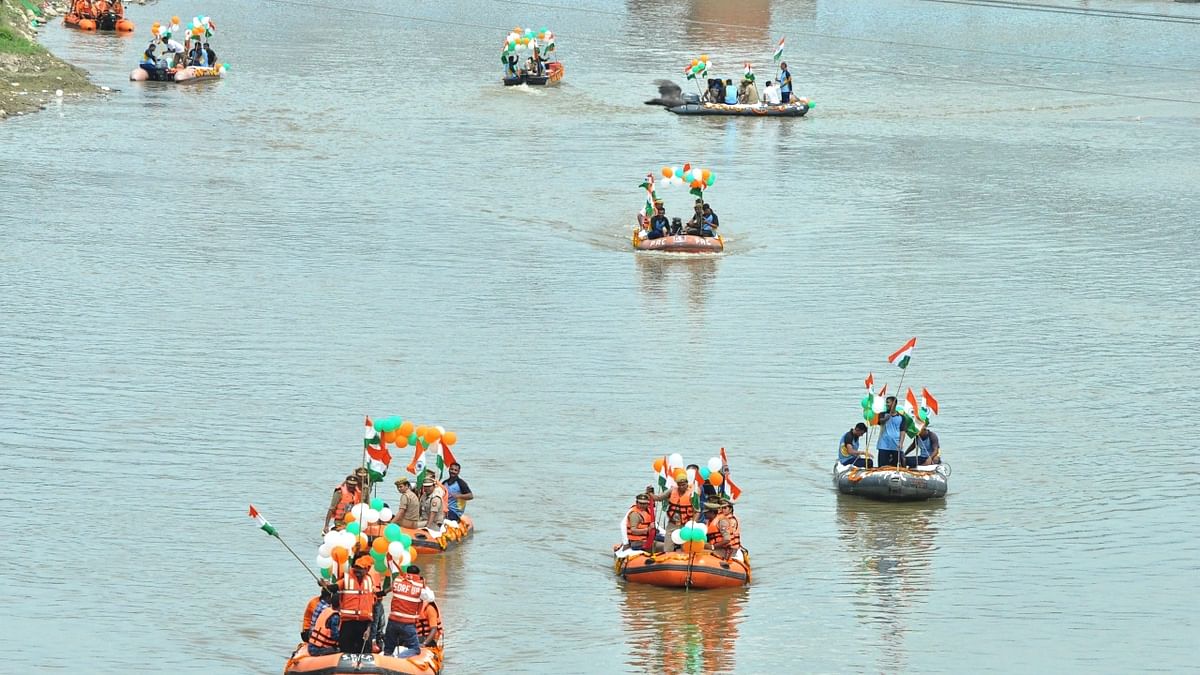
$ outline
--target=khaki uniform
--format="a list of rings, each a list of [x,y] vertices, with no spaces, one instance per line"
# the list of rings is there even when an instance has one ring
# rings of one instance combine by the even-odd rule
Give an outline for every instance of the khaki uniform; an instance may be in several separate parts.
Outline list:
[[[423,495],[420,499],[420,507],[419,512],[420,526],[423,528],[428,521],[431,511],[433,514],[433,529],[441,528],[444,518],[443,508],[444,500],[439,490],[435,490],[429,494]]]
[[[396,510],[396,515],[393,521],[402,527],[412,529],[418,528],[421,524],[419,521],[421,510],[420,499],[414,491],[408,490],[400,495],[400,500]]]

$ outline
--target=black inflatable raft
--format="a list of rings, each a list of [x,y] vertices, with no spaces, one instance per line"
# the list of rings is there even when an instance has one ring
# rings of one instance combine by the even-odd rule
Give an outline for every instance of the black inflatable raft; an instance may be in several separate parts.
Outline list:
[[[866,469],[839,464],[834,467],[833,480],[840,493],[884,501],[918,501],[944,497],[948,489],[948,478],[951,472],[950,466],[946,463],[918,467],[914,469],[898,467],[879,467]]]

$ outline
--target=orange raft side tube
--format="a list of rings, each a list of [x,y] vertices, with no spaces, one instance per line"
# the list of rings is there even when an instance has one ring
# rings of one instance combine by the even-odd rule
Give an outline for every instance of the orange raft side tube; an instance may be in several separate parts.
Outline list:
[[[283,675],[438,675],[442,669],[442,653],[440,648],[422,648],[421,654],[408,658],[400,658],[378,654],[350,654],[338,653],[321,656],[309,656],[306,645],[300,647],[285,665]]]
[[[117,32],[128,33],[134,32],[135,26],[133,22],[123,18],[117,21],[116,28]]]
[[[617,573],[627,581],[666,587],[704,589],[738,587],[749,584],[751,573],[749,562],[734,560],[726,561],[708,551],[698,554],[688,554],[680,552],[658,554],[654,556],[636,556],[617,561]]]
[[[446,527],[445,532],[441,537],[433,538],[427,530],[403,528],[401,530],[412,538],[412,544],[417,550],[419,554],[440,554],[449,548],[453,548],[454,544],[464,539],[473,532],[473,522],[471,518],[464,514],[459,521],[459,528]]]

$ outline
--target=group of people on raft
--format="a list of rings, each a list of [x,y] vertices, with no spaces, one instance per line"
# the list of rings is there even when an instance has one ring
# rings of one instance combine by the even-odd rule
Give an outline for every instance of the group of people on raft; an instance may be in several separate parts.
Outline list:
[[[694,212],[685,229],[679,217],[669,220],[665,213],[665,208],[662,200],[654,200],[654,213],[649,219],[646,239],[655,239],[683,234],[704,237],[716,237],[719,226],[719,219],[709,204],[702,199],[697,199],[694,206]]]
[[[121,0],[74,0],[71,4],[70,13],[78,16],[82,18],[90,18],[95,19],[106,14],[114,14],[119,17],[124,17],[124,8]]]
[[[879,413],[875,422],[881,429],[876,448],[878,466],[906,466],[911,469],[923,465],[941,464],[940,443],[937,435],[928,429],[928,423],[924,424],[907,448],[901,452],[901,434],[909,418],[907,414],[897,409],[897,398],[889,395],[886,399],[885,411]],[[868,468],[876,466],[871,459],[869,449],[860,449],[859,439],[867,433],[869,427],[861,421],[842,436],[838,445],[838,461],[841,465]],[[917,455],[909,456],[915,450]]]
[[[387,573],[381,573],[373,568],[374,559],[367,553],[374,538],[383,535],[387,525],[394,523],[403,528],[440,531],[446,520],[460,520],[466,502],[474,498],[470,487],[460,475],[462,465],[454,463],[449,466],[449,478],[442,482],[427,473],[417,495],[407,478],[395,480],[399,500],[393,519],[366,525],[362,531],[368,538],[366,549],[356,549],[352,565],[339,580],[322,582],[321,593],[310,600],[304,612],[301,634],[309,655],[380,653],[405,658],[419,654],[422,647],[441,647],[443,634],[442,617],[433,592],[426,584],[417,565],[409,565],[405,571],[389,560]],[[324,532],[332,525],[343,526],[354,504],[367,502],[372,477],[365,468],[359,468],[335,489],[324,523]],[[389,609],[384,612],[384,600],[391,594]]]
[[[755,105],[762,104],[774,106],[791,103],[792,97],[792,76],[785,61],[781,66],[778,82],[768,79],[760,96],[754,76],[750,72],[745,75],[736,88],[731,79],[722,80],[719,78],[709,79],[707,88],[701,98],[703,103],[720,103],[730,105],[744,104]]]
[[[509,53],[505,59],[506,75],[509,78],[515,78],[523,75],[533,77],[543,77],[546,73],[546,61],[535,47],[532,51],[530,56],[521,64],[516,53]]]
[[[207,40],[203,40],[198,36],[189,36],[184,45],[173,39],[168,32],[155,37],[144,51],[139,66],[153,74],[159,71],[189,67],[216,67],[218,63],[217,56]],[[162,48],[161,56],[156,55],[156,44],[160,44]]]
[[[651,485],[644,492],[635,496],[635,501],[625,518],[630,549],[652,552],[672,552],[677,548],[671,535],[689,522],[694,521],[708,525],[706,549],[724,560],[742,559],[742,552],[739,521],[734,514],[734,503],[723,490],[706,482],[700,490],[701,510],[696,510],[693,500],[697,488],[682,474],[670,489],[657,494]],[[651,502],[666,502],[666,528],[662,541],[658,541],[655,517]],[[723,466],[720,473],[728,477],[729,467]],[[698,465],[690,465],[687,470],[694,472],[699,471]]]

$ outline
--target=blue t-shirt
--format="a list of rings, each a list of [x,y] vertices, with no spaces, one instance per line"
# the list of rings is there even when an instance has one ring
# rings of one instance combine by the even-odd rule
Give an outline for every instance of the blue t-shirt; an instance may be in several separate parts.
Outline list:
[[[791,76],[789,70],[781,70],[780,83],[781,81],[781,91],[786,92],[792,91]]]
[[[737,103],[737,92],[736,88],[732,87],[728,87],[726,91],[725,99],[725,103],[732,105]]]
[[[858,438],[854,435],[853,431],[849,431],[842,436],[838,446],[838,461],[842,464],[850,464],[859,459],[854,455],[847,455],[843,454],[843,447],[848,444],[856,451],[860,448]]]
[[[877,444],[877,449],[881,450],[894,451],[898,450],[900,441],[900,433],[903,422],[903,416],[898,412],[889,416],[882,424],[882,432]],[[882,417],[888,413],[881,413]]]

